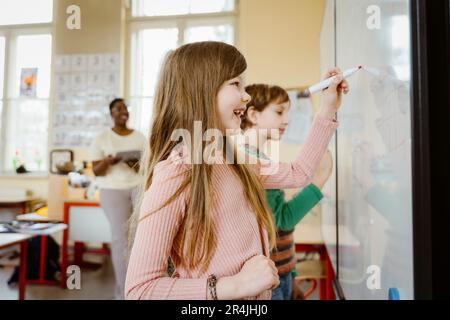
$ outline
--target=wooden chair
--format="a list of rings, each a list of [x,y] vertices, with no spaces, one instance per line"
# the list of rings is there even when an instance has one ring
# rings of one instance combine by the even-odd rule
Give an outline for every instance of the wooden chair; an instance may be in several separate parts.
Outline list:
[[[325,265],[324,261],[318,260],[307,260],[296,263],[296,267],[297,275],[294,280],[294,284],[298,290],[300,285],[304,281],[312,282],[310,286],[303,294],[303,299],[307,299],[314,291],[317,287],[318,281],[326,278]],[[302,297],[299,298],[302,299]]]

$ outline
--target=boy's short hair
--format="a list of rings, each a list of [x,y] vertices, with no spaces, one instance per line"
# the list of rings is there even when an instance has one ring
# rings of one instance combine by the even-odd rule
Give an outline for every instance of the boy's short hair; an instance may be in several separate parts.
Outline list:
[[[251,101],[247,104],[247,109],[244,113],[241,119],[241,129],[245,130],[254,125],[247,119],[247,111],[249,107],[254,107],[257,111],[262,112],[269,104],[274,103],[284,103],[290,101],[289,96],[286,90],[279,86],[274,85],[260,84],[252,84],[245,88],[246,92],[251,96]]]

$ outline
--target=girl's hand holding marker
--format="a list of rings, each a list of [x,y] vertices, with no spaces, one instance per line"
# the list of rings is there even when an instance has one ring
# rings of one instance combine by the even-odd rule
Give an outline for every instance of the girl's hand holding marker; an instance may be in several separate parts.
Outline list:
[[[319,114],[324,117],[330,119],[334,119],[337,111],[341,105],[342,101],[342,93],[347,94],[349,91],[349,87],[348,82],[344,79],[344,75],[339,68],[332,68],[327,71],[324,78],[326,79],[323,85],[321,85],[326,87],[322,91]]]

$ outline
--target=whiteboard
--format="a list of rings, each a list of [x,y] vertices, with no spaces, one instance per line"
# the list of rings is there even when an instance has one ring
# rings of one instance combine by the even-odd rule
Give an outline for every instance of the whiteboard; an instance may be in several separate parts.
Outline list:
[[[351,93],[346,97],[337,117],[340,123],[337,135],[337,198],[336,202],[338,233],[337,262],[338,278],[346,299],[387,299],[390,287],[398,289],[401,299],[413,299],[412,183],[410,90],[411,84],[411,60],[409,0],[335,0],[336,22],[335,26],[336,64],[344,70],[361,65],[365,68],[349,79]],[[380,18],[378,27],[375,18],[378,12]],[[325,217],[335,212],[324,212]]]

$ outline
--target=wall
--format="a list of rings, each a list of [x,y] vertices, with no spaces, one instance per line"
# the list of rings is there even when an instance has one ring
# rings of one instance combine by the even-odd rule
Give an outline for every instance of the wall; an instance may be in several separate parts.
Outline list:
[[[295,87],[313,84],[320,79],[320,52],[319,39],[324,7],[324,0],[240,0],[239,4],[238,35],[238,46],[249,62],[248,77],[249,82],[269,82],[286,87]]]
[[[125,23],[124,12],[125,10],[121,0],[55,0],[54,29],[54,57],[58,55],[69,54],[120,53],[124,54],[125,46],[125,40],[122,34],[122,27]],[[78,5],[81,9],[81,30],[69,30],[66,26],[66,20],[68,15],[65,10],[70,5]],[[80,161],[85,160],[87,156],[85,148],[75,149],[75,160]],[[124,66],[122,62],[122,75]],[[121,88],[123,94],[123,82]]]

